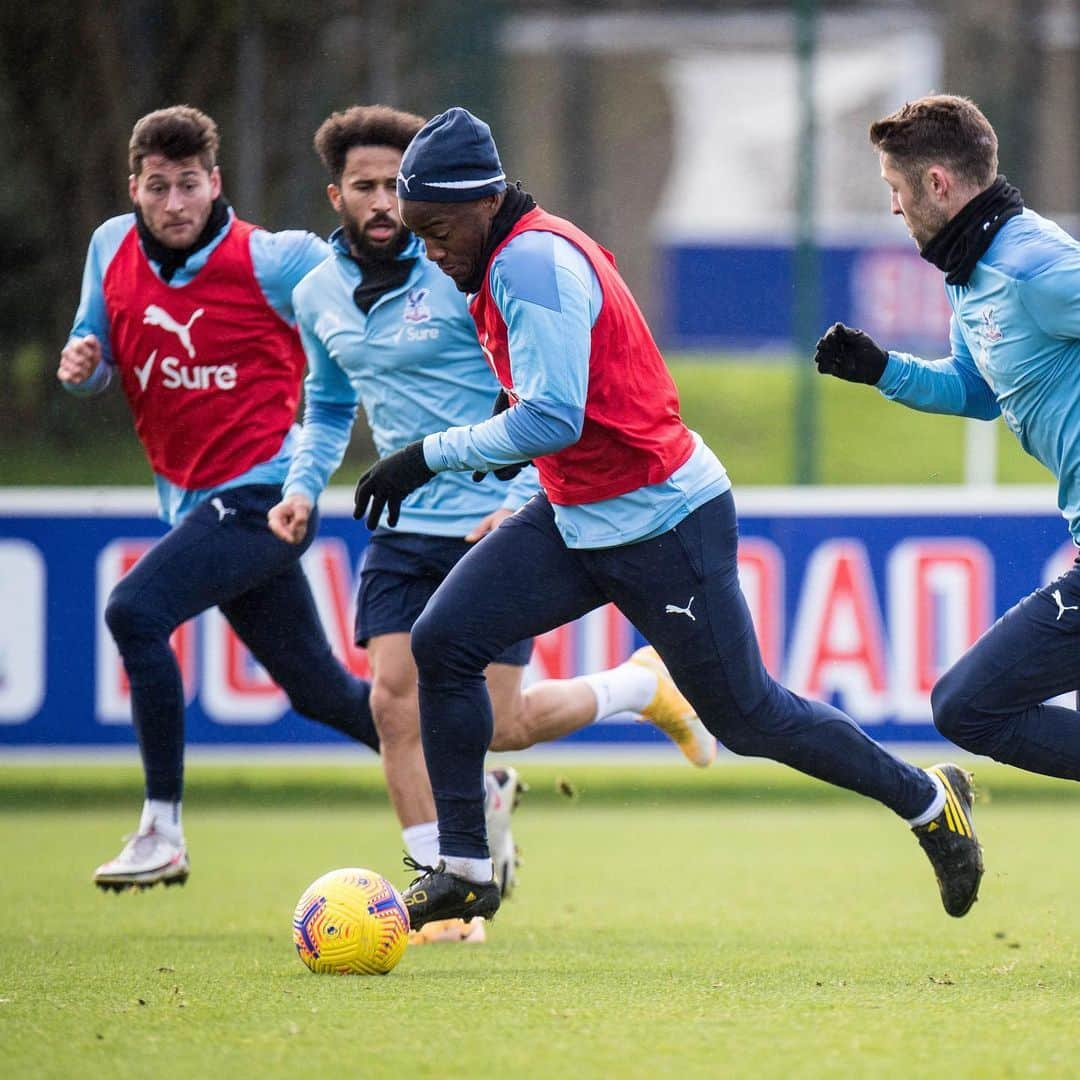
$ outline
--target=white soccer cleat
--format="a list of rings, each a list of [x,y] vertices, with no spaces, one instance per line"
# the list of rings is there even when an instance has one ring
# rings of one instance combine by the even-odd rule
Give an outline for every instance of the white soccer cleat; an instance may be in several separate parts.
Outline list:
[[[519,864],[518,851],[511,832],[511,816],[527,786],[521,781],[516,770],[511,767],[501,767],[485,773],[485,813],[489,847],[494,866],[495,877],[499,881],[501,896],[508,897],[516,884],[516,871]]]
[[[411,930],[409,936],[409,946],[446,943],[481,944],[486,941],[485,919],[481,918],[474,918],[469,920],[457,919],[436,920],[425,924],[417,930]]]
[[[94,884],[105,890],[145,889],[160,883],[165,885],[184,884],[189,875],[190,867],[185,845],[182,840],[177,843],[165,837],[151,826],[148,830],[131,835],[118,856],[98,867],[94,874]]]
[[[642,716],[666,734],[693,764],[699,767],[706,767],[716,758],[718,741],[699,719],[693,707],[678,689],[661,658],[652,646],[645,646],[634,652],[629,662],[647,668],[657,676],[657,690],[652,700],[642,711]]]

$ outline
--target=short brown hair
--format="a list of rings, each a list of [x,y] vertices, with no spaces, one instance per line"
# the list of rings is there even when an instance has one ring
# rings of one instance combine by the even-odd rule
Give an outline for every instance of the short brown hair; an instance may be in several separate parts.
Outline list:
[[[919,182],[925,169],[935,163],[946,166],[962,181],[982,189],[992,183],[998,171],[998,141],[994,130],[985,116],[969,98],[952,95],[929,95],[907,103],[897,111],[871,124],[869,131],[870,142],[878,150],[888,155],[909,181]]]
[[[197,156],[208,173],[214,168],[219,144],[218,128],[214,120],[196,108],[186,105],[177,105],[152,112],[139,119],[133,129],[129,145],[129,165],[132,173],[139,175],[144,158],[152,154],[159,154],[174,162]]]
[[[334,113],[321,124],[314,137],[314,147],[334,183],[340,183],[349,150],[356,146],[387,146],[403,152],[426,121],[421,116],[382,105],[354,106]]]

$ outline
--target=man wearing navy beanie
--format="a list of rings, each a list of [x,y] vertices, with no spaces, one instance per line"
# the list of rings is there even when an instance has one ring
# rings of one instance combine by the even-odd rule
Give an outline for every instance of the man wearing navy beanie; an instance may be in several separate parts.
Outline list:
[[[484,196],[499,193],[506,189],[505,176],[489,126],[463,108],[455,107],[429,121],[413,139],[404,154],[398,179],[398,198],[419,201],[460,202],[474,201]]]
[[[737,523],[730,481],[718,458],[680,419],[677,390],[637,305],[606,250],[570,222],[545,212],[521,189],[508,185],[488,125],[456,107],[428,121],[407,147],[396,184],[403,222],[424,242],[428,256],[467,294],[482,348],[503,389],[500,410],[482,423],[435,432],[380,461],[357,482],[354,514],[374,529],[384,509],[393,527],[403,499],[441,471],[494,471],[528,459],[536,463],[542,491],[455,564],[413,627],[411,642],[418,669],[422,738],[438,815],[440,859],[404,893],[414,928],[439,918],[492,916],[500,905],[484,829],[483,768],[493,723],[482,671],[511,642],[545,632],[611,601],[655,647],[657,670],[668,668],[691,711],[734,753],[773,758],[820,779],[874,798],[908,821],[933,865],[945,909],[963,916],[977,897],[983,861],[972,823],[970,777],[954,764],[921,770],[887,753],[835,707],[801,698],[774,681],[764,667],[737,574]]]

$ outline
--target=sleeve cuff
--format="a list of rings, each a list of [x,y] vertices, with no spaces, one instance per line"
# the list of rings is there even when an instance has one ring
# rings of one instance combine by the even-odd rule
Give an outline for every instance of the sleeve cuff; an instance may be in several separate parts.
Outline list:
[[[890,352],[885,368],[876,385],[876,389],[887,396],[896,390],[902,369],[902,362],[896,354]]]
[[[423,438],[423,453],[426,465],[434,473],[438,473],[446,470],[447,466],[441,448],[441,433],[432,433]]]
[[[282,492],[282,499],[298,495],[306,498],[312,507],[315,507],[318,501],[318,493],[314,492],[309,486],[297,481],[285,483]]]

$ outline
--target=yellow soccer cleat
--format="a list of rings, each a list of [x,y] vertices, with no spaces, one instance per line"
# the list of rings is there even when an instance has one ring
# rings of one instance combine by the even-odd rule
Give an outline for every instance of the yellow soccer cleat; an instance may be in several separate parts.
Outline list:
[[[691,705],[676,686],[660,656],[652,646],[645,646],[633,653],[629,662],[647,668],[657,676],[658,684],[654,697],[642,711],[643,718],[653,724],[674,741],[689,761],[699,767],[706,767],[715,759],[717,752],[717,740],[700,721]]]
[[[481,944],[486,941],[485,919],[475,918],[467,921],[460,919],[437,920],[426,924],[417,930],[410,931],[409,944],[413,946],[426,944],[447,943]]]

